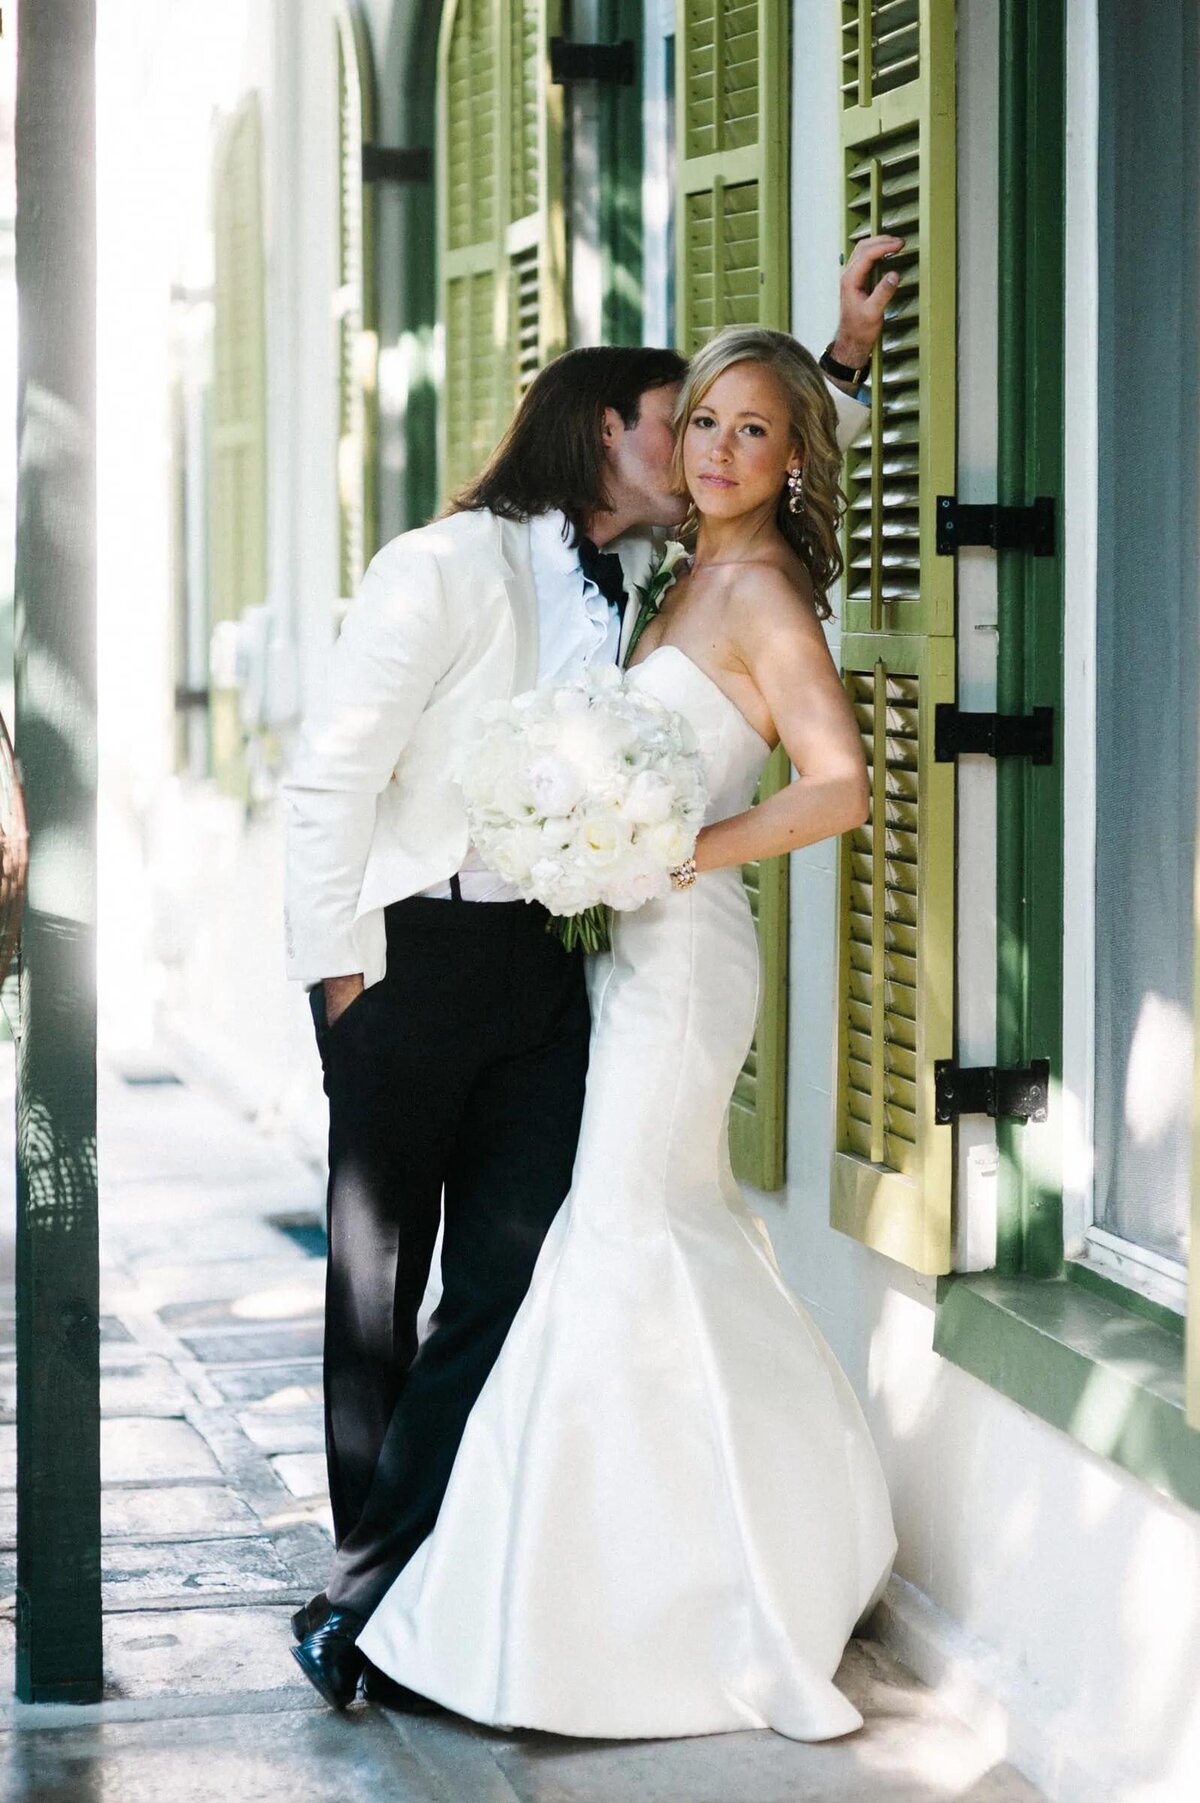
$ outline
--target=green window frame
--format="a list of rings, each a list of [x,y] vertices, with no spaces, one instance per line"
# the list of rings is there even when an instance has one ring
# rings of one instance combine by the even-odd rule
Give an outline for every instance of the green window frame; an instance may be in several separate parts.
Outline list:
[[[1045,1056],[1051,1064],[1051,1114],[1046,1124],[999,1123],[997,1270],[938,1279],[934,1350],[1042,1419],[1175,1501],[1200,1509],[1200,1262],[1190,1257],[1188,1319],[1063,1256],[1062,1153],[1058,1100],[1062,1064],[1063,794],[1060,732],[1053,765],[1002,764],[997,773],[997,1063],[1007,1064]],[[1015,505],[1062,492],[1065,407],[1062,328],[1065,282],[1066,0],[1002,0],[1000,16],[1000,168],[999,501]],[[1062,709],[1064,600],[1062,559],[999,553],[999,710],[1026,713],[1039,704]],[[1194,1248],[1200,1241],[1200,1080],[1198,1076],[1196,1161],[1192,1190]]]

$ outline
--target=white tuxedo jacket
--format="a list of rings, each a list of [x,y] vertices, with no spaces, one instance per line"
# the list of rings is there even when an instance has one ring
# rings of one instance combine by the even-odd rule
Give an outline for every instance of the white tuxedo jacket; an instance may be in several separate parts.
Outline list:
[[[448,879],[465,857],[469,835],[462,797],[450,773],[455,753],[476,728],[481,707],[533,687],[539,670],[537,605],[530,562],[528,526],[481,511],[456,514],[394,538],[373,559],[333,648],[328,696],[318,716],[306,723],[283,791],[286,813],[286,944],[288,975],[309,985],[327,977],[362,973],[368,987],[383,977],[386,961],[383,907]],[[663,534],[629,533],[611,546],[620,556],[630,603],[625,610],[621,656],[636,617],[635,588],[645,582]],[[848,447],[867,421],[867,408],[831,386],[839,418],[839,443]]]

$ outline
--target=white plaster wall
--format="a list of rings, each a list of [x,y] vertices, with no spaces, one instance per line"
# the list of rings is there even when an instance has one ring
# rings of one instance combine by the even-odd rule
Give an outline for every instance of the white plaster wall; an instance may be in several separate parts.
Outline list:
[[[835,888],[833,847],[824,845],[792,858],[788,1187],[760,1201],[785,1273],[812,1312],[859,1392],[889,1478],[900,1543],[898,1578],[879,1620],[887,1636],[927,1679],[942,1683],[1003,1755],[1023,1766],[1054,1799],[1091,1803],[1100,1798],[1182,1800],[1200,1794],[1200,1516],[1164,1498],[932,1353],[934,1286],[828,1227],[832,1108]],[[834,325],[840,239],[837,94],[839,9],[829,0],[794,0],[793,329],[812,347],[825,343]],[[978,365],[994,358],[994,184],[985,173],[995,132],[996,0],[960,0],[960,178],[972,184],[960,260],[960,371],[964,371],[961,493],[981,500],[990,442]],[[963,947],[974,1010],[972,1029],[982,1047],[989,1031],[983,984],[992,969],[986,923]],[[986,781],[967,786],[959,838],[986,860],[991,804]],[[980,569],[962,577],[972,621],[987,619],[987,575]],[[987,634],[968,664],[975,698],[987,685]]]
[[[269,597],[284,622],[295,671],[294,709],[279,733],[286,754],[304,711],[319,699],[327,675],[338,597],[336,486],[336,330],[332,303],[337,280],[336,69],[332,12],[325,0],[295,8],[285,0],[260,0],[266,48],[262,63],[267,261]],[[291,1129],[317,1158],[322,1152],[324,1108],[306,998],[285,976],[283,945],[283,813],[278,797],[256,806],[249,818],[203,783],[174,783],[160,807],[159,867],[185,868],[192,880],[186,906],[195,920],[186,947],[171,969],[158,1020],[159,1032],[178,1062],[233,1091],[250,1114]]]
[[[335,347],[331,300],[335,279],[335,93],[332,28],[327,0],[307,0],[301,9],[272,0],[182,0],[149,30],[137,0],[104,0],[100,10],[100,539],[101,995],[102,1045],[117,1061],[135,1065],[164,1051],[182,1069],[199,1067],[234,1091],[250,1113],[301,1122],[317,1152],[320,1086],[304,996],[285,981],[282,941],[282,831],[278,802],[259,804],[248,818],[239,803],[172,769],[167,413],[171,283],[182,279],[199,288],[211,277],[207,188],[212,110],[257,87],[262,100],[267,281],[269,515],[268,594],[289,630],[296,706],[317,690],[327,667],[336,600]]]

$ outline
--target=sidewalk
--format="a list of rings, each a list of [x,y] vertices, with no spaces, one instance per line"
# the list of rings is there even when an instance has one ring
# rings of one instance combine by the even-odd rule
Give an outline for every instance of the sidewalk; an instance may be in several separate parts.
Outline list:
[[[20,1706],[11,1700],[15,1450],[11,1258],[6,1259],[0,1325],[0,1509],[5,1577],[0,1668],[0,1798],[12,1803],[636,1803],[942,1803],[1023,1803],[1040,1795],[869,1641],[852,1643],[838,1679],[866,1717],[865,1730],[842,1741],[809,1747],[753,1732],[681,1742],[612,1744],[483,1731],[452,1717],[404,1717],[360,1704],[340,1718],[324,1708],[289,1659],[289,1612],[321,1586],[329,1550],[320,1404],[323,1176],[205,1094],[150,1069],[101,1078],[103,1519],[108,1701],[90,1708]],[[5,1242],[12,1226],[12,1047],[0,1067],[0,1172]]]

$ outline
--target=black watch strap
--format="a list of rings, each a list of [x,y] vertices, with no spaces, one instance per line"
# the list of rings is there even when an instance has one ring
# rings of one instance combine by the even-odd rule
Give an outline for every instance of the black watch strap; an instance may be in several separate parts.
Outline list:
[[[821,368],[835,380],[860,385],[867,379],[870,371],[870,358],[860,366],[853,366],[842,363],[832,356],[832,347],[827,347],[818,360]]]

